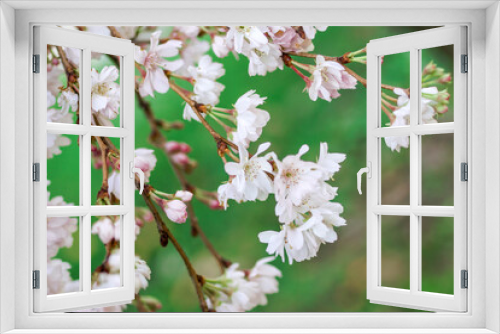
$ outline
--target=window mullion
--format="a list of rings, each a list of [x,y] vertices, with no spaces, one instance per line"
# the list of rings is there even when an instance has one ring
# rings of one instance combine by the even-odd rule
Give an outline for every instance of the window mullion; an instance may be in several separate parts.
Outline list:
[[[418,49],[412,48],[410,52],[410,127],[412,131],[410,134],[410,207],[411,211],[410,218],[410,292],[415,293],[419,290],[420,272],[420,253],[419,230],[419,217],[413,211],[419,204],[420,182],[420,145],[419,136],[412,130],[419,124],[419,105],[420,87],[419,83],[420,77],[419,72],[419,53]]]

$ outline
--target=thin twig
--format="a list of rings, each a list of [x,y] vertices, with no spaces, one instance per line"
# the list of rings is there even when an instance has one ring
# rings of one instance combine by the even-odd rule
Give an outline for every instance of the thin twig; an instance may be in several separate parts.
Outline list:
[[[198,298],[199,303],[201,308],[203,312],[209,312],[203,293],[201,284],[197,273],[186,254],[182,247],[163,221],[158,211],[152,201],[150,195],[149,191],[144,191],[142,196],[148,207],[152,213],[154,217],[157,224],[158,229],[162,236],[162,238],[165,234],[168,239],[172,243],[183,260],[194,285]]]

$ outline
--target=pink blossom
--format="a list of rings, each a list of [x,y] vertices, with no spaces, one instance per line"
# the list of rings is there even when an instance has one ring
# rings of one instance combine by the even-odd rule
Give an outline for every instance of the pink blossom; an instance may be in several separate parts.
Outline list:
[[[144,172],[145,176],[145,181],[148,182],[151,172],[155,167],[157,160],[154,154],[153,150],[143,148],[135,149],[135,157],[134,161],[135,167],[140,168]]]
[[[160,200],[159,202],[166,214],[168,218],[172,221],[176,223],[184,223],[187,218],[186,204],[180,200],[174,200]]]
[[[175,141],[169,141],[165,143],[165,149],[166,149],[168,153],[172,153],[177,152],[180,150],[180,143],[179,143]]]
[[[139,88],[141,96],[145,96],[149,95],[154,97],[154,91],[161,93],[166,93],[169,88],[169,83],[164,71],[165,70],[175,71],[183,66],[183,59],[168,61],[163,58],[173,57],[179,55],[179,49],[182,45],[182,42],[178,40],[170,40],[164,44],[158,46],[161,31],[156,31],[151,36],[149,51],[141,50],[140,47],[136,46],[135,55],[135,61],[146,68],[146,75]]]
[[[186,166],[188,165],[190,161],[188,156],[184,153],[181,152],[174,154],[171,157],[174,163],[181,166]]]

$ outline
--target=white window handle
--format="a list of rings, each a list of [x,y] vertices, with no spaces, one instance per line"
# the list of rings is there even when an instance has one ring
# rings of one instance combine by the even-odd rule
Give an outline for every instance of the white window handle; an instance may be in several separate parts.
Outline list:
[[[135,177],[134,173],[138,174],[140,182],[140,186],[139,193],[142,195],[144,187],[144,183],[145,177],[144,173],[141,169],[134,166],[134,161],[130,162],[130,176],[133,180]]]
[[[360,195],[362,194],[361,186],[362,180],[362,175],[363,173],[367,173],[367,178],[371,178],[371,162],[368,162],[368,166],[360,169],[357,173],[357,188]]]

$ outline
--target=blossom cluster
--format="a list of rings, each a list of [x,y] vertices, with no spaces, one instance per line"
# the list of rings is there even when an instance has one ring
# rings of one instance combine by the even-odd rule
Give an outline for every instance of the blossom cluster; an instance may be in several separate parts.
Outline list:
[[[421,124],[430,124],[437,123],[439,116],[448,112],[448,107],[450,95],[446,89],[439,90],[437,86],[427,84],[430,83],[446,85],[451,82],[451,77],[450,73],[444,73],[443,69],[438,67],[431,61],[424,69],[422,73],[423,76],[420,103],[420,120]],[[395,88],[393,91],[397,98],[397,108],[392,112],[394,118],[390,125],[391,127],[410,126],[410,104],[409,91],[402,88]],[[385,138],[386,145],[393,151],[400,152],[401,148],[409,148],[409,137],[396,137],[392,136]]]
[[[239,269],[239,264],[235,263],[225,270],[222,276],[214,279],[205,278],[203,286],[203,290],[208,307],[218,312],[244,312],[252,309],[259,305],[267,305],[267,295],[277,293],[278,291],[278,283],[277,278],[282,276],[281,271],[268,263],[275,259],[269,256],[258,261],[252,269],[248,270],[243,270]]]

